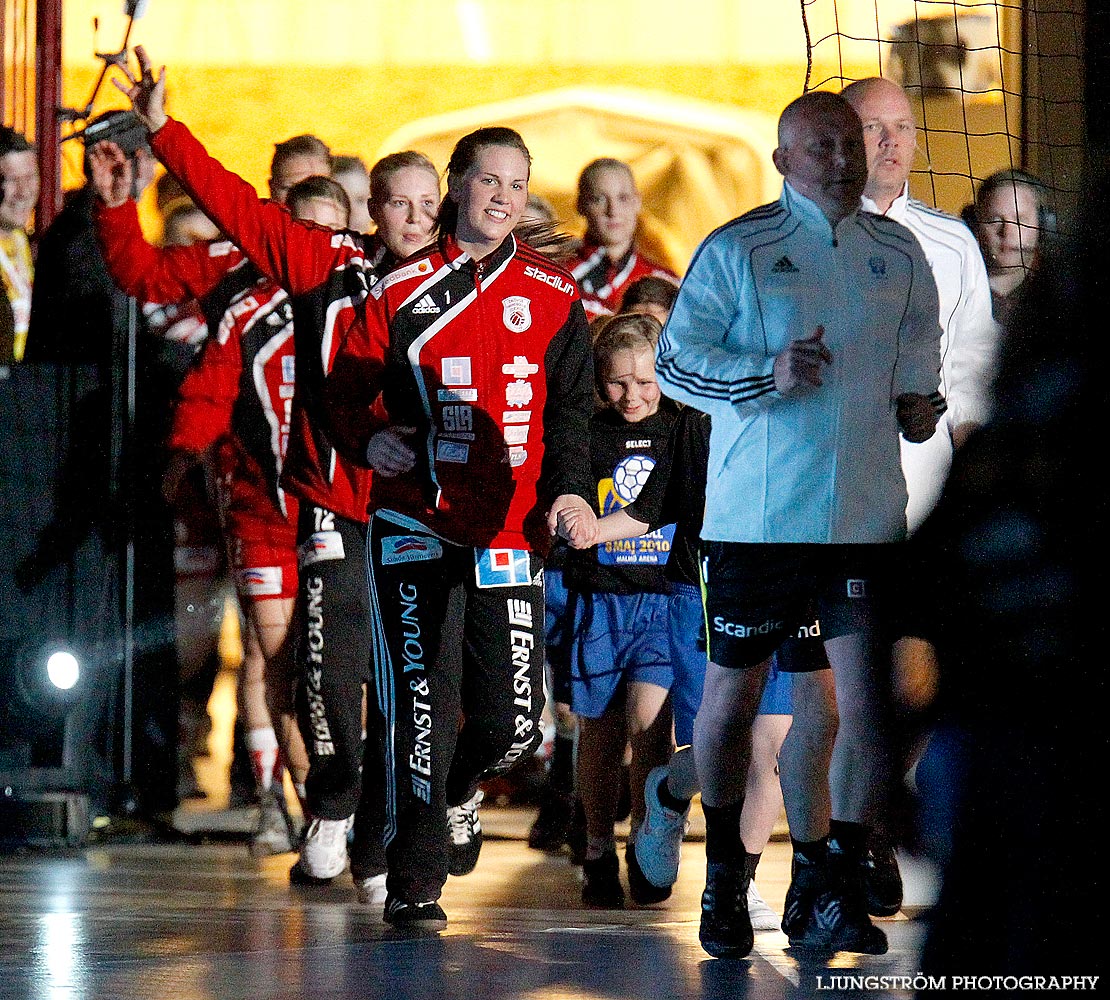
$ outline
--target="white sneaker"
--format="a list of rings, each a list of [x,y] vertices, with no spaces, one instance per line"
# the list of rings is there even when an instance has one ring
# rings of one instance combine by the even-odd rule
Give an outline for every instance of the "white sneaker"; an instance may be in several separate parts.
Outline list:
[[[285,807],[284,797],[270,788],[261,795],[258,822],[249,842],[249,851],[252,857],[259,858],[293,851],[293,836],[290,818]]]
[[[387,896],[386,883],[387,874],[383,872],[374,876],[354,880],[358,903],[365,905],[379,905],[384,904]]]
[[[307,828],[301,849],[301,863],[305,873],[315,878],[327,879],[335,877],[345,869],[347,862],[347,833],[353,823],[353,816],[343,820],[332,820],[313,818]]]
[[[448,832],[449,873],[454,876],[463,876],[473,871],[477,863],[483,840],[482,830],[478,809],[484,798],[484,792],[479,788],[469,800],[457,806],[448,807],[446,816]]]
[[[753,931],[780,930],[782,919],[764,900],[757,889],[754,881],[750,881],[747,892],[748,913]]]
[[[681,853],[681,845],[688,826],[688,809],[682,813],[678,813],[663,806],[659,799],[659,787],[667,775],[667,766],[660,766],[650,770],[645,783],[645,798],[646,814],[637,834],[635,844],[635,857],[646,880],[658,888],[672,887],[677,880]]]

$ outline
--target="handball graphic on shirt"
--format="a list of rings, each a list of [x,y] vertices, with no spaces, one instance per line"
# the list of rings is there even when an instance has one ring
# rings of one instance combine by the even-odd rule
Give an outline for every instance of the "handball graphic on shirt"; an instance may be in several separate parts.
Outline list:
[[[674,525],[668,525],[640,537],[613,541],[598,546],[598,562],[603,565],[642,565],[663,566],[669,555],[674,533]],[[611,477],[598,481],[598,505],[603,515],[629,505],[635,500],[655,465],[655,459],[649,456],[635,454],[622,459],[616,466]]]

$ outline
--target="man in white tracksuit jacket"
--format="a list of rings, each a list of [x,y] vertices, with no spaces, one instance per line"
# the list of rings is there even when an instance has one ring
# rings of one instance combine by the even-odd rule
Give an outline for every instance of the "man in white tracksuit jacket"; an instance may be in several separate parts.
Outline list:
[[[902,463],[909,495],[907,511],[908,530],[912,534],[934,507],[947,477],[953,446],[958,447],[973,428],[985,422],[990,406],[990,389],[999,346],[1000,331],[992,316],[990,285],[978,241],[962,221],[909,196],[908,181],[916,149],[916,128],[909,99],[901,87],[883,78],[870,78],[851,84],[842,93],[860,115],[869,159],[869,175],[862,202],[863,209],[900,222],[914,234],[923,249],[937,286],[942,330],[940,386],[948,407],[933,436],[921,443],[902,442]]]
[[[992,316],[991,294],[986,268],[976,238],[962,221],[910,197],[908,181],[916,152],[916,125],[908,94],[894,82],[875,77],[849,84],[842,93],[860,116],[868,158],[868,180],[861,203],[862,209],[900,222],[915,235],[927,259],[937,286],[940,324],[942,328],[940,386],[947,408],[930,439],[915,444],[901,439],[902,467],[908,491],[907,526],[911,535],[932,511],[946,482],[954,448],[987,419],[1000,331]],[[868,903],[871,915],[891,915],[900,908],[902,897],[901,876],[881,820],[872,834],[866,864]]]
[[[896,222],[858,211],[868,170],[859,118],[841,96],[816,91],[793,102],[782,114],[774,162],[786,181],[782,198],[718,229],[697,250],[659,344],[656,375],[666,394],[713,416],[703,542],[709,663],[693,741],[707,826],[707,883],[702,903],[701,942],[713,956],[740,957],[753,946],[738,828],[750,748],[750,728],[771,655],[790,634],[822,639],[836,678],[844,765],[834,775],[843,812],[829,825],[827,788],[784,761],[783,780],[796,860],[782,925],[793,944],[874,953],[886,951],[886,937],[868,920],[859,870],[867,820],[889,770],[881,684],[872,679],[881,565],[905,532],[906,491],[899,457],[898,430],[912,441],[929,438],[944,402],[937,390],[940,357],[936,286],[915,237]],[[835,726],[796,703],[792,753],[827,767]]]

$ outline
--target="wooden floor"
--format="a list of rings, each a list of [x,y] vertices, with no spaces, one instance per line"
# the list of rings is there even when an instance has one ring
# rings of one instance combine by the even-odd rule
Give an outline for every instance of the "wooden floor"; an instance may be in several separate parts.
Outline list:
[[[599,911],[581,908],[579,872],[566,857],[540,854],[518,839],[489,839],[475,874],[449,881],[442,901],[451,922],[442,936],[398,937],[382,922],[380,908],[360,907],[345,876],[326,888],[292,889],[286,880],[292,854],[252,862],[243,844],[110,844],[73,852],[32,852],[0,856],[0,998],[15,1000],[286,1000],[425,999],[436,1000],[706,998],[789,998],[852,995],[828,987],[832,976],[852,972],[913,976],[923,930],[920,922],[903,917],[881,922],[891,941],[890,953],[881,957],[838,955],[830,966],[792,954],[781,932],[760,932],[749,960],[713,961],[697,942],[697,909],[704,871],[703,844],[686,842],[679,884],[671,901],[650,909]],[[773,841],[764,857],[757,880],[766,899],[779,909],[788,882],[789,844]],[[511,831],[524,825],[527,815],[489,809],[487,827]],[[869,991],[868,996],[909,996],[909,991]],[[917,893],[911,866],[908,893]]]

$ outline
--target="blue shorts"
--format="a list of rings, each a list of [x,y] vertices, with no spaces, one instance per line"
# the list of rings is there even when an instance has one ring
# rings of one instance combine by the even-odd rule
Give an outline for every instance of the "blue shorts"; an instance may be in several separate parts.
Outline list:
[[[674,673],[672,696],[676,745],[680,747],[691,744],[693,739],[693,722],[701,703],[707,660],[704,638],[705,615],[699,588],[689,584],[674,583],[670,599],[671,649]],[[780,671],[775,656],[772,663],[757,714],[792,714],[791,690],[792,683],[790,674]]]
[[[602,716],[622,684],[631,681],[650,683],[669,690],[673,679],[669,619],[670,595],[653,593],[621,594],[599,593],[578,595],[574,611],[574,632],[571,662],[571,704],[574,712],[588,718],[598,718]]]
[[[569,703],[571,696],[570,663],[573,626],[562,569],[556,568],[544,568],[545,619],[545,658],[550,670],[550,684],[552,696],[556,702]]]

